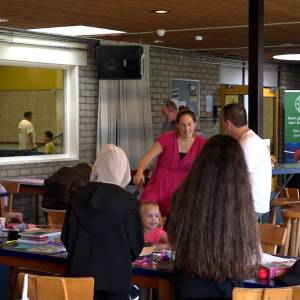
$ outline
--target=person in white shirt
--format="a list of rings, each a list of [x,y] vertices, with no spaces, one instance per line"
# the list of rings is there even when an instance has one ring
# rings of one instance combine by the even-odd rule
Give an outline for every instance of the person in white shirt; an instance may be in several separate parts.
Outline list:
[[[36,147],[35,142],[35,131],[33,126],[31,122],[32,120],[32,111],[28,111],[24,113],[24,119],[20,122],[18,126],[19,142],[19,150],[30,150]]]
[[[245,109],[241,103],[233,103],[225,106],[223,110],[223,120],[226,134],[231,136],[238,140],[243,149],[245,156],[252,186],[252,192],[256,215],[258,219],[265,213],[269,212],[272,175],[271,157],[268,148],[261,138],[249,129],[247,122],[247,115]]]

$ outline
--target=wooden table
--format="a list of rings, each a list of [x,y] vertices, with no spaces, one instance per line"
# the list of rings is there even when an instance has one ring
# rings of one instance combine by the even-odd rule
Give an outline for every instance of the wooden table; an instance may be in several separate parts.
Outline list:
[[[294,174],[299,174],[300,172],[300,163],[278,163],[274,165],[274,168],[272,168],[272,175],[289,175],[286,179],[282,185],[280,189],[274,196],[272,199],[272,200],[278,197],[278,196],[283,190],[286,186],[289,181],[290,181]]]
[[[19,193],[24,194],[33,195],[34,197],[35,218],[35,224],[39,224],[40,208],[40,204],[41,198],[44,194],[45,193],[44,186],[44,179],[29,178],[26,177],[22,178],[13,178],[3,179],[6,181],[20,182],[20,188]]]
[[[9,299],[12,300],[16,278],[16,274],[13,268],[18,267],[27,268],[32,270],[51,273],[59,275],[66,275],[68,271],[66,254],[54,255],[44,255],[26,252],[16,251],[0,248],[0,264],[6,265],[10,267],[9,294]],[[157,268],[151,268],[133,267],[133,283],[141,287],[150,288],[159,288],[159,299],[166,300],[172,300],[172,287],[171,283],[173,275],[172,268],[168,267],[167,264],[159,264]]]
[[[26,252],[9,250],[0,246],[0,264],[6,265],[10,267],[9,299],[13,300],[13,295],[16,279],[16,272],[13,273],[14,267],[19,267],[28,268],[36,271],[47,272],[58,275],[66,275],[68,270],[66,253],[58,255],[47,255],[35,254]],[[140,287],[151,288],[158,288],[159,292],[159,299],[164,300],[169,300],[174,299],[172,286],[173,276],[173,269],[172,264],[167,263],[165,264],[158,264],[156,268],[146,267],[141,267],[133,266],[133,275],[132,282]],[[248,288],[261,288],[280,287],[275,284],[274,280],[266,279],[258,279],[244,280],[244,286]]]
[[[279,194],[283,191],[287,184],[295,174],[299,174],[300,172],[300,163],[277,163],[272,170],[272,175],[288,175],[281,187],[276,193],[271,200],[270,207],[271,207],[269,217],[269,223],[275,224],[276,222],[276,207],[283,207],[283,206],[295,204],[295,205],[300,204],[300,201],[295,199],[277,198]]]

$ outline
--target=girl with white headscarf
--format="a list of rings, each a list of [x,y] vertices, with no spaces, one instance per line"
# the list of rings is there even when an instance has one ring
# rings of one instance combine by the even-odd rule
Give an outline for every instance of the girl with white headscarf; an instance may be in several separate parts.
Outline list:
[[[109,183],[118,185],[123,188],[127,186],[131,179],[130,169],[129,162],[125,153],[122,149],[112,144],[105,144],[102,148],[97,157],[92,169],[90,181]]]
[[[102,147],[93,166],[91,176],[91,182],[83,188],[71,199],[63,227],[62,238],[68,252],[69,264],[69,272],[71,276],[92,276],[95,280],[95,294],[94,299],[98,300],[103,299],[111,300],[115,299],[122,300],[128,300],[132,268],[132,261],[137,258],[142,249],[144,243],[142,226],[139,211],[139,203],[132,194],[124,190],[131,178],[129,164],[126,154],[122,149],[114,145],[109,144]]]

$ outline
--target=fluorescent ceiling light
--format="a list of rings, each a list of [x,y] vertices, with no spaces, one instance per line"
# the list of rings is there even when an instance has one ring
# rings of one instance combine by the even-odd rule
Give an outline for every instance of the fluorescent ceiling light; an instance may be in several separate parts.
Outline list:
[[[155,10],[154,12],[158,14],[165,14],[169,12],[168,10]]]
[[[46,28],[30,29],[28,30],[30,31],[54,34],[69,36],[87,36],[100,35],[104,35],[117,34],[124,33],[126,32],[107,29],[93,27],[85,26],[78,25],[78,26],[55,27]]]
[[[273,56],[274,59],[285,60],[291,60],[296,61],[298,60],[299,62],[300,58],[300,54],[285,54],[283,55],[277,55]]]

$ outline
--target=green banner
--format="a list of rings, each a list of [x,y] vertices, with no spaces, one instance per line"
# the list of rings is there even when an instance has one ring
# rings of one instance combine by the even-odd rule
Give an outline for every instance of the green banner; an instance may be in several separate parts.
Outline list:
[[[284,162],[295,162],[295,153],[300,147],[300,90],[285,90],[285,97],[284,130]]]

